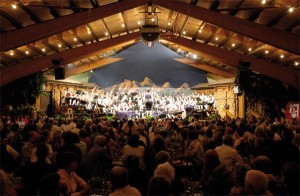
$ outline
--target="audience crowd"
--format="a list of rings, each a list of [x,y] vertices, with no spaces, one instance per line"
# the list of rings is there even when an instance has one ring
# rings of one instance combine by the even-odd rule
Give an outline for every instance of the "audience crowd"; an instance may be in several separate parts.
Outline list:
[[[252,117],[248,119],[224,119],[220,120],[172,119],[116,119],[110,120],[104,117],[100,118],[81,120],[75,118],[70,120],[56,119],[41,116],[36,120],[29,120],[25,122],[22,118],[2,115],[0,121],[1,143],[1,167],[0,171],[1,195],[13,196],[20,195],[94,195],[96,190],[100,190],[103,194],[112,196],[117,195],[192,195],[191,190],[203,195],[299,195],[299,176],[300,124],[295,121],[287,121],[283,118],[269,121]]]

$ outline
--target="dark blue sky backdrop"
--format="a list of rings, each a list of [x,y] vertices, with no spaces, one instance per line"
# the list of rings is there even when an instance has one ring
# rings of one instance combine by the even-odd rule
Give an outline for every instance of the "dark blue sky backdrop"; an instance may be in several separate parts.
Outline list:
[[[145,77],[149,78],[156,84],[160,86],[169,81],[172,87],[179,87],[185,82],[192,86],[202,83],[207,83],[207,79],[204,72],[201,70],[185,64],[172,60],[175,58],[184,58],[158,42],[152,47],[147,47],[143,42],[139,42],[112,57],[124,58],[123,60],[95,69],[91,75],[89,82],[98,84],[101,87],[108,87],[122,82],[126,79],[133,81],[142,82]]]

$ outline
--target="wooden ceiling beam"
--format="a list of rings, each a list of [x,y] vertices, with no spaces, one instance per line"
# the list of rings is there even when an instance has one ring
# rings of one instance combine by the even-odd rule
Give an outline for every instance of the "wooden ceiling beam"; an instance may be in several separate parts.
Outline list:
[[[37,58],[31,61],[25,61],[3,69],[1,70],[0,85],[1,87],[15,80],[28,75],[39,72],[42,70],[49,68],[53,68],[52,60],[57,59],[62,59],[62,66],[79,60],[91,56],[98,54],[98,53],[117,48],[136,42],[136,39],[140,37],[140,32],[136,32],[130,34],[95,43],[84,46],[71,49],[57,53],[51,54],[47,56]]]
[[[170,38],[166,41],[172,42],[181,46],[181,48],[196,54],[200,56],[220,62],[233,67],[240,68],[240,62],[251,62],[249,69],[264,75],[280,80],[293,87],[299,90],[300,84],[300,74],[297,72],[295,72],[287,67],[281,66],[283,65],[273,63],[258,59],[256,57],[252,56],[243,55],[238,53],[232,52],[228,50],[211,46],[203,43],[197,42],[179,37],[174,38]]]
[[[16,5],[26,12],[30,17],[31,19],[32,20],[36,23],[40,23],[41,21],[41,20],[37,14],[36,14],[32,11],[22,4],[21,3],[17,3]]]
[[[182,63],[187,64],[189,65],[197,68],[208,72],[213,74],[228,78],[230,78],[235,77],[235,73],[232,73],[226,70],[202,63],[198,63],[194,60],[186,59],[177,58],[173,60],[175,60]]]
[[[110,58],[101,59],[90,63],[84,64],[77,66],[76,66],[72,68],[66,68],[65,72],[65,76],[67,77],[78,74],[89,71],[93,69],[105,66],[109,64],[117,62],[123,60],[123,58],[114,58],[108,57]]]
[[[259,41],[264,42],[268,44],[296,54],[300,54],[300,41],[298,35],[291,34],[285,31],[273,28],[239,18],[235,17],[225,14],[215,12],[198,6],[194,6],[183,2],[165,0],[156,1],[156,4],[165,8],[176,11],[189,16],[215,25],[229,30],[249,37]]]
[[[84,11],[58,18],[54,20],[48,20],[34,25],[30,25],[25,27],[18,30],[11,31],[1,34],[0,41],[0,51],[5,51],[34,42],[70,29],[95,21],[99,19],[107,17],[142,5],[147,4],[148,0],[122,0],[122,1],[98,7],[90,10]]]

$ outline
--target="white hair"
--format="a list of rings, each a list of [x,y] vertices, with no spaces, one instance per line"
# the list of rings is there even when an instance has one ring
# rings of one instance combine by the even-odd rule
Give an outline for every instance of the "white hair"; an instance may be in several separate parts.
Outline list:
[[[161,175],[165,175],[171,182],[174,179],[175,175],[175,170],[173,166],[168,162],[164,162],[166,163],[159,164],[154,172],[154,176]]]

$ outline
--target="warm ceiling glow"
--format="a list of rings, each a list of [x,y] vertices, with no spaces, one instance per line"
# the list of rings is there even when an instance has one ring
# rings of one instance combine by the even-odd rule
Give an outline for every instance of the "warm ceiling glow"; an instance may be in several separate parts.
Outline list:
[[[72,39],[75,41],[77,41],[77,38],[75,37]]]
[[[91,31],[89,29],[88,32],[87,30],[88,34],[91,34]]]
[[[195,55],[194,53],[193,58],[196,59],[197,57],[196,53]]]
[[[25,54],[28,55],[29,55],[29,51],[25,51]]]
[[[294,65],[295,63],[295,66],[297,66],[299,65],[299,62],[295,61]]]
[[[108,36],[108,32],[105,32],[105,35]]]
[[[234,47],[237,45],[234,43],[232,43],[231,46]]]
[[[168,26],[172,25],[171,24],[171,22],[168,22]]]
[[[262,4],[266,4],[266,0],[262,0],[261,3]]]
[[[136,22],[140,25],[141,23],[141,21]]]
[[[282,53],[280,56],[281,59],[285,57],[284,56]]]
[[[181,50],[181,48],[179,48],[178,47],[177,52],[180,52]]]
[[[183,34],[186,34],[186,31],[183,31]]]
[[[198,32],[201,33],[202,33],[202,30],[200,28]]]
[[[125,27],[125,24],[120,25],[123,27]]]
[[[90,70],[91,73],[93,73],[93,70]]]
[[[58,44],[58,47],[61,48],[63,46],[60,44]]]
[[[13,50],[12,52],[11,50],[10,55],[13,56],[14,54]]]
[[[43,47],[42,52],[45,52],[47,50],[44,48]]]
[[[217,37],[215,37],[215,40],[218,41],[220,39]]]
[[[266,49],[265,54],[268,54],[270,52],[267,50]]]
[[[17,9],[17,5],[16,4],[12,4],[12,8],[15,9]]]
[[[252,48],[248,48],[248,51],[252,51]]]

